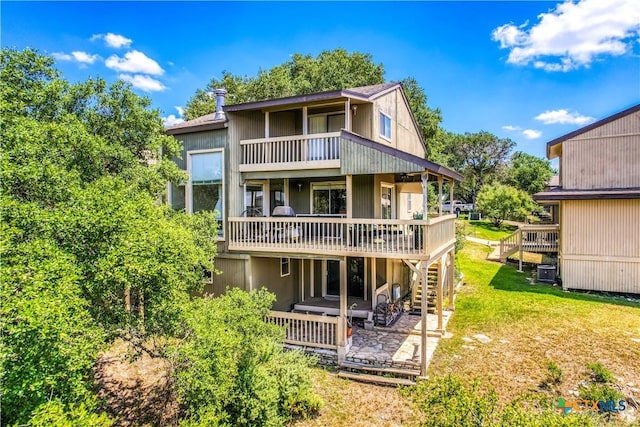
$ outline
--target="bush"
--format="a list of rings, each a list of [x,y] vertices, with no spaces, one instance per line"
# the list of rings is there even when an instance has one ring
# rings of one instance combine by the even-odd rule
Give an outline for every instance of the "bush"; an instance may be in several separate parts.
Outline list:
[[[599,362],[596,363],[588,364],[587,367],[591,372],[591,376],[593,380],[598,383],[609,383],[613,382],[614,378],[612,373],[608,370]]]
[[[73,404],[66,406],[58,400],[52,400],[38,407],[26,426],[33,427],[108,427],[112,426],[114,422],[104,413],[96,414],[93,409],[94,403],[83,403],[76,405]]]
[[[185,425],[211,424],[258,425],[282,425],[296,417],[303,417],[319,409],[321,401],[313,392],[308,370],[309,360],[297,352],[285,352],[282,346],[283,332],[281,328],[264,321],[274,299],[273,295],[264,290],[247,293],[238,289],[231,289],[218,298],[207,297],[194,300],[186,311],[186,327],[182,342],[174,348],[174,361],[178,401],[185,417]]]
[[[556,409],[547,395],[539,393],[529,393],[518,397],[502,407],[499,403],[496,393],[491,388],[483,388],[477,380],[467,384],[455,376],[449,375],[444,377],[436,378],[420,383],[415,386],[404,389],[404,394],[411,398],[423,415],[424,425],[448,427],[471,426],[524,426],[557,427],[584,427],[598,425],[598,415],[589,412],[562,414]]]
[[[563,373],[560,367],[556,363],[552,361],[547,361],[547,375],[543,381],[542,384],[543,387],[551,388],[552,387],[558,385],[562,382]]]
[[[624,395],[616,388],[607,384],[595,383],[589,383],[586,385],[581,385],[578,391],[580,398],[584,400],[609,402],[610,401],[618,402],[619,400],[624,398]]]
[[[476,202],[477,209],[490,219],[495,226],[500,226],[505,219],[519,220],[524,218],[534,210],[535,204],[530,195],[521,190],[500,184],[484,185],[477,197]]]

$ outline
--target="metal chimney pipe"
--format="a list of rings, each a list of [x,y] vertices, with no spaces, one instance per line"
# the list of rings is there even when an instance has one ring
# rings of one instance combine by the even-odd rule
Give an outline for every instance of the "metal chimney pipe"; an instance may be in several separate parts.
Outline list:
[[[224,88],[214,89],[214,93],[216,97],[216,111],[214,116],[214,120],[225,120],[225,114],[223,108],[225,104],[225,99],[227,92]]]

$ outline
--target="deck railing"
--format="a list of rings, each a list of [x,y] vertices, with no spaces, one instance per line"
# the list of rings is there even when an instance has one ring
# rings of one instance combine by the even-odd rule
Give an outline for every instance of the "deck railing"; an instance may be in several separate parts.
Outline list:
[[[285,342],[289,344],[331,349],[337,349],[338,335],[343,332],[339,328],[339,318],[337,317],[287,312],[272,311],[266,320],[277,325],[285,327]]]
[[[339,167],[340,151],[340,132],[267,138],[245,140],[240,141],[242,155],[240,167],[240,171],[264,170],[275,167],[281,169]]]
[[[274,217],[229,217],[229,250],[280,252],[299,252],[343,255],[364,254],[380,254],[386,256],[396,256],[400,258],[411,256],[426,257],[432,251],[451,243],[455,238],[454,214],[427,220],[397,220],[309,217],[278,218]]]
[[[543,252],[557,252],[559,239],[559,225],[524,225],[510,235],[500,240],[500,259],[504,262],[508,256],[520,250],[528,252],[540,253]]]

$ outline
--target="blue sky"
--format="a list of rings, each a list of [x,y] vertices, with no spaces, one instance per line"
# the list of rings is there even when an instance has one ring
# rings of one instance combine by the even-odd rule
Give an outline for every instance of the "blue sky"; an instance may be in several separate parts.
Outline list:
[[[5,2],[1,4],[1,42],[3,47],[34,47],[57,58],[57,66],[68,80],[77,81],[96,75],[110,81],[121,78],[131,82],[139,93],[150,97],[154,106],[170,121],[180,119],[180,109],[196,91],[225,69],[235,74],[251,75],[287,61],[293,53],[315,54],[338,47],[371,54],[376,63],[383,63],[388,82],[413,76],[427,92],[430,106],[442,110],[444,129],[460,133],[484,130],[517,141],[517,149],[544,157],[546,141],[640,102],[640,0],[577,0],[568,2],[354,2],[281,2]]]

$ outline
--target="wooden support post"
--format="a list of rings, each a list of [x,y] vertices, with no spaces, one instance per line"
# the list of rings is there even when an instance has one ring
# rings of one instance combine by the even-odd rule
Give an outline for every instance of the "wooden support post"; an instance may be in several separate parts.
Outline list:
[[[375,310],[377,303],[376,297],[377,283],[376,260],[376,258],[372,258],[370,259],[371,265],[371,294],[372,306],[372,310]]]
[[[452,179],[450,182],[450,189],[449,193],[450,199],[450,214],[454,214],[455,213],[454,206],[454,189],[455,183]]]
[[[342,257],[340,261],[340,290],[339,313],[339,319],[338,321],[342,328],[342,330],[338,337],[338,363],[340,364],[345,360],[347,351],[348,351],[347,344],[346,328],[347,314],[347,266],[346,257]]]
[[[519,238],[519,272],[523,272],[522,266],[523,254],[523,231],[524,230],[520,229]]]
[[[304,273],[304,264],[305,260],[304,259],[300,259],[300,302],[304,301],[305,290],[304,289],[305,280]]]
[[[437,332],[444,332],[443,319],[443,295],[445,275],[445,257],[447,256],[442,256],[439,261],[438,270],[436,297],[437,324]]]
[[[422,295],[421,302],[421,358],[420,375],[424,377],[426,376],[427,368],[427,317],[428,313],[427,290],[427,270],[428,268],[426,263],[424,263],[421,276]]]
[[[346,175],[346,200],[347,204],[346,209],[346,214],[347,218],[352,218],[353,216],[353,202],[352,204],[353,196],[353,184],[352,175]]]
[[[352,131],[352,127],[351,122],[352,122],[351,115],[350,100],[348,97],[345,103],[345,129],[348,131]]]
[[[449,289],[448,294],[449,292],[448,310],[453,311],[455,310],[455,300],[454,296],[455,288],[455,250],[451,250],[448,255],[449,259],[449,264],[448,285]]]
[[[421,176],[423,195],[423,201],[422,205],[423,213],[423,218],[424,220],[428,219],[428,172],[423,172]]]
[[[310,261],[310,289],[309,293],[311,299],[315,296],[315,262],[312,258]]]
[[[270,137],[269,118],[269,111],[267,111],[263,114],[265,114],[264,131],[265,138],[269,138]]]
[[[438,176],[438,211],[439,211],[438,215],[442,217],[443,211],[442,205],[443,187],[443,178],[442,176]]]

